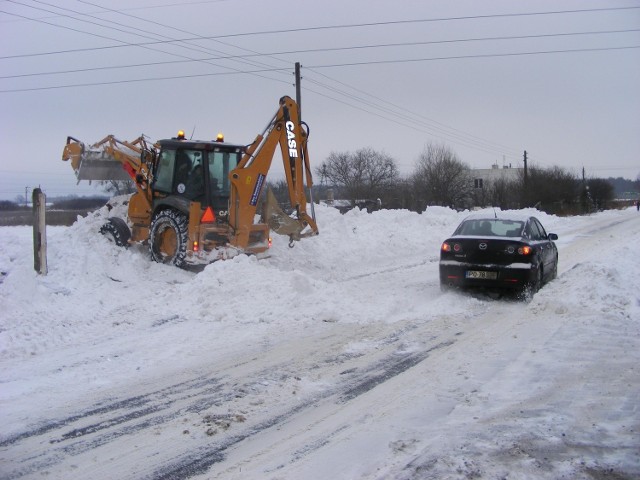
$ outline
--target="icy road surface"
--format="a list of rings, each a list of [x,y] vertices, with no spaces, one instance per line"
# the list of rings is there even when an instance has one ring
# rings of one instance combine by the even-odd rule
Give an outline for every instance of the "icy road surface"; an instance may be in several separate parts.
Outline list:
[[[421,215],[404,211],[351,212],[343,216],[336,211],[319,207],[320,236],[287,248],[288,239],[277,237],[268,260],[243,257],[211,265],[198,274],[151,263],[144,248],[117,249],[96,233],[107,215],[106,208],[68,228],[49,228],[49,276],[34,274],[30,228],[0,227],[0,478],[5,479],[479,479],[640,479],[640,216],[634,208],[566,219],[535,212],[548,231],[559,234],[560,275],[527,303],[439,291],[437,269],[439,246],[466,214],[433,207]]]

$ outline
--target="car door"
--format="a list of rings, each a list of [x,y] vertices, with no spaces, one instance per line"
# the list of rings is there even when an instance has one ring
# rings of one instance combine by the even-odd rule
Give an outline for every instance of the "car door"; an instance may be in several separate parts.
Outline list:
[[[549,274],[552,270],[555,259],[555,247],[553,243],[549,238],[544,228],[536,218],[532,218],[531,221],[532,232],[534,232],[539,248],[541,259],[543,263],[545,274]]]

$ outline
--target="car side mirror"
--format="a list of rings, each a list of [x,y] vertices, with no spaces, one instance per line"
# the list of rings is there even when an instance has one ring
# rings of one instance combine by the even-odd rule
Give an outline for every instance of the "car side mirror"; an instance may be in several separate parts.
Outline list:
[[[558,235],[554,233],[549,233],[548,235],[548,239],[553,241],[558,240]]]

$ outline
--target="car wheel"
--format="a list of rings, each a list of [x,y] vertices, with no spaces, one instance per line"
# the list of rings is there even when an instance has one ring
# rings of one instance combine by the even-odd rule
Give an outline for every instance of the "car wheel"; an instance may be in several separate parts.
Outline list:
[[[525,286],[522,292],[522,296],[523,300],[527,302],[531,301],[533,297],[540,289],[542,285],[543,277],[543,270],[541,265],[538,265],[534,279],[528,282]]]

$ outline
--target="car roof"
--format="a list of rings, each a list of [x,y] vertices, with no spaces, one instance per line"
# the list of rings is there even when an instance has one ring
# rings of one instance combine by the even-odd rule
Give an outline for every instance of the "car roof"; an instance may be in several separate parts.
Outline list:
[[[516,212],[511,212],[497,211],[495,212],[476,212],[469,215],[463,219],[463,221],[472,220],[499,220],[516,221],[527,222],[529,219],[534,218],[532,215],[526,213]]]

